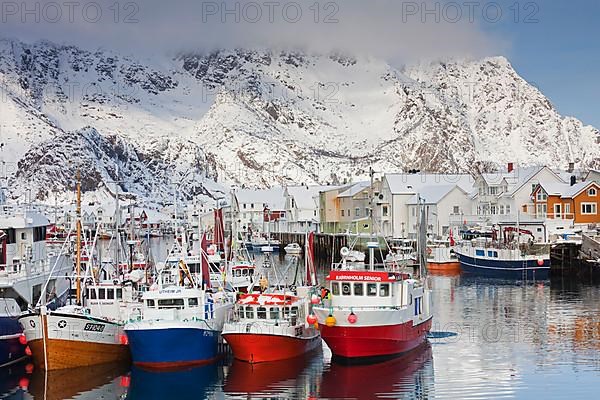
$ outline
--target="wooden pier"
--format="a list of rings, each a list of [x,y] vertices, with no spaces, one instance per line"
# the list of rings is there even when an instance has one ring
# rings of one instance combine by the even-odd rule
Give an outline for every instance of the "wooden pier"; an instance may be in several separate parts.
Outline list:
[[[345,246],[348,247],[348,236],[344,234],[337,234],[315,233],[314,240],[315,257],[319,260],[325,261],[340,262],[341,258],[340,253],[340,249]],[[282,232],[273,234],[280,242],[280,246],[282,250],[287,244],[296,243],[303,247],[305,246],[306,237],[306,233],[297,233]]]

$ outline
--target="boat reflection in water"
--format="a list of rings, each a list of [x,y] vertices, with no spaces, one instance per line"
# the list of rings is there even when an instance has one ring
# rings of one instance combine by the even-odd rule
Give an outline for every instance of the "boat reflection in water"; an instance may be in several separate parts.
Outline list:
[[[154,370],[148,370],[135,366],[132,367],[131,374],[131,384],[128,392],[127,399],[132,400],[161,400],[173,398],[180,400],[192,399],[194,400],[210,398],[216,386],[220,379],[219,372],[224,368],[217,363],[214,363],[198,367],[156,371]]]
[[[272,398],[307,398],[316,392],[323,368],[323,360],[322,351],[308,353],[301,357],[279,361],[252,364],[238,360],[234,360],[225,379],[224,392],[236,398],[259,398],[263,397]]]
[[[34,399],[57,400],[72,398],[76,396],[80,399],[118,399],[126,394],[129,381],[127,365],[110,363],[79,368],[45,371],[38,369],[31,374],[27,390]]]
[[[373,364],[363,364],[357,365],[332,362],[324,372],[320,392],[318,398],[325,399],[371,399],[380,397],[391,398],[403,398],[407,396],[411,398],[426,399],[433,394],[433,362],[431,346],[428,341],[405,355],[382,362]]]
[[[23,362],[0,368],[0,399],[8,399],[12,400],[23,399],[25,395],[24,391],[29,383],[30,375],[26,373],[27,368],[31,368],[26,366],[27,362]]]

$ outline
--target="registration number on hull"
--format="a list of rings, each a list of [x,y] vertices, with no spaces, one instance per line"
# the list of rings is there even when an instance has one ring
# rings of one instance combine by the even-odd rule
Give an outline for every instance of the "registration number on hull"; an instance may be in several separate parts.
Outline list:
[[[100,324],[92,323],[86,323],[85,328],[84,326],[84,331],[99,332],[103,332],[104,330],[104,325]]]

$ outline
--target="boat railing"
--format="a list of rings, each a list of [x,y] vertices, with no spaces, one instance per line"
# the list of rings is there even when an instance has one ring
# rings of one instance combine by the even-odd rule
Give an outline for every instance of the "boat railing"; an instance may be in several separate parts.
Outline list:
[[[50,271],[50,265],[43,260],[39,260],[31,263],[26,263],[0,264],[0,278],[16,279],[33,275],[36,275]]]

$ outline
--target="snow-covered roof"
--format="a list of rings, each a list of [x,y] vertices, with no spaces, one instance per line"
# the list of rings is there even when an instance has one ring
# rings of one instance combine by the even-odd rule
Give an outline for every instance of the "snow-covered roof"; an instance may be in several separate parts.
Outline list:
[[[261,205],[266,204],[272,210],[285,210],[286,202],[283,187],[275,187],[268,189],[238,189],[235,193],[238,204],[249,203],[259,204]]]
[[[452,191],[457,188],[467,195],[467,192],[457,185],[434,185],[430,186],[425,186],[419,189],[418,196],[425,201],[425,204],[436,204]],[[415,194],[406,204],[413,205],[418,204],[417,194]]]
[[[38,227],[43,226],[49,226],[49,220],[41,213],[34,211],[26,211],[18,210],[20,211],[10,212],[0,214],[0,229],[9,228],[17,229]]]
[[[352,185],[352,186],[347,189],[339,194],[338,194],[337,198],[344,197],[352,197],[366,188],[370,187],[370,182],[366,181],[362,181]]]
[[[444,186],[458,186],[467,193],[472,193],[475,180],[471,175],[467,174],[387,174],[383,177],[387,182],[392,194],[414,194],[421,191],[423,187]]]
[[[570,198],[574,197],[584,190],[589,186],[594,184],[599,185],[593,181],[584,181],[572,185],[565,183],[540,183],[540,185],[548,195],[561,196],[561,198]]]
[[[317,200],[314,198],[319,195],[320,192],[332,187],[328,186],[317,186],[288,186],[287,189],[288,194],[293,198],[298,209],[315,209]]]

